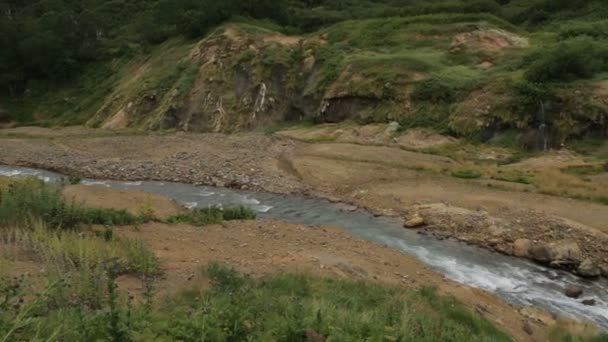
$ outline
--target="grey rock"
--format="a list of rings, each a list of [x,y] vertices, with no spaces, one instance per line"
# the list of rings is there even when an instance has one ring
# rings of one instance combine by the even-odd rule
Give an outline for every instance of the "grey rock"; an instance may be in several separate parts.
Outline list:
[[[583,294],[583,290],[581,288],[574,286],[571,285],[566,288],[564,293],[565,293],[566,296],[572,298],[578,298]]]
[[[575,240],[567,239],[532,246],[529,250],[531,258],[537,261],[547,263],[551,263],[555,265],[573,264],[578,265],[583,261],[583,254],[578,244]]]
[[[595,306],[596,304],[596,300],[594,299],[587,299],[582,301],[582,304],[588,306]]]
[[[601,269],[592,259],[588,258],[581,263],[577,269],[577,273],[581,276],[586,277],[599,277],[601,274]]]

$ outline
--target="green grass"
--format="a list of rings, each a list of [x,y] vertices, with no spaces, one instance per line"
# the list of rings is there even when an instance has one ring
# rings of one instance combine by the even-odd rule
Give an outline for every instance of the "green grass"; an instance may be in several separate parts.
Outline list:
[[[605,172],[603,165],[597,164],[589,164],[587,165],[575,165],[569,166],[563,169],[562,168],[562,172],[579,176],[583,176],[596,175]]]
[[[148,215],[136,216],[124,210],[92,208],[86,208],[63,197],[60,186],[44,183],[36,179],[15,180],[6,181],[4,185],[0,184],[0,227],[27,226],[37,221],[42,221],[51,229],[77,229],[84,225],[131,225],[145,222],[151,219]]]
[[[256,213],[251,209],[240,206],[242,207],[230,208],[221,208],[217,207],[201,208],[195,208],[185,213],[172,216],[166,219],[167,222],[172,224],[181,223],[185,223],[200,226],[223,223],[223,221],[238,220],[251,220],[256,218]]]
[[[506,176],[500,176],[496,178],[498,180],[508,182],[524,184],[531,184],[531,180],[528,177],[520,175],[510,175]]]
[[[322,336],[328,341],[442,341],[510,341],[509,336],[484,319],[475,315],[451,298],[439,296],[431,287],[409,292],[396,288],[347,280],[315,277],[299,274],[289,274],[260,279],[252,279],[224,266],[213,264],[204,269],[212,284],[211,289],[205,290],[194,288],[155,305],[124,302],[112,283],[115,277],[105,275],[103,283],[96,287],[98,292],[106,293],[94,308],[82,304],[80,296],[71,302],[58,301],[71,292],[62,282],[50,288],[31,302],[26,302],[19,308],[12,307],[0,314],[0,336],[15,340],[43,339],[70,341],[110,340],[161,341],[170,340],[193,341],[307,341],[306,334]],[[16,295],[0,286],[0,294],[16,301],[25,290],[21,287]]]
[[[483,175],[480,171],[476,170],[469,169],[466,169],[462,170],[457,170],[450,173],[453,177],[465,179],[477,179],[482,177]]]

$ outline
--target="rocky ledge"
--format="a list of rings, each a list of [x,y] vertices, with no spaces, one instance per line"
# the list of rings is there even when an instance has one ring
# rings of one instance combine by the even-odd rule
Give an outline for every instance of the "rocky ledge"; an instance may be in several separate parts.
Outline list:
[[[453,238],[471,244],[494,250],[507,255],[526,258],[553,268],[566,270],[580,276],[589,278],[608,277],[608,234],[572,221],[531,211],[523,211],[510,218],[499,218],[491,216],[486,211],[476,211],[439,204],[416,206],[408,209],[404,226],[408,228],[417,228],[421,234],[428,234],[440,239]]]

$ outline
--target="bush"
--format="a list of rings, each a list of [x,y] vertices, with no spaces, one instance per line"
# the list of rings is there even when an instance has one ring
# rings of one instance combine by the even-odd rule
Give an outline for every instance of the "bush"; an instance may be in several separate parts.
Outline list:
[[[212,265],[206,271],[212,281],[212,288],[208,290],[193,289],[171,297],[159,306],[142,305],[134,303],[126,304],[119,299],[113,276],[106,274],[96,291],[98,308],[87,306],[77,297],[69,297],[71,288],[60,284],[35,299],[36,311],[29,302],[19,308],[0,313],[0,336],[12,340],[51,340],[74,341],[110,340],[209,341],[306,341],[308,336],[317,336],[329,341],[444,341],[511,341],[509,337],[486,320],[474,314],[452,299],[440,296],[430,287],[408,293],[399,288],[338,279],[312,277],[300,274],[282,275],[255,280],[224,266]],[[5,292],[16,301],[20,298],[0,285],[0,295],[4,298]]]
[[[565,41],[552,48],[536,54],[530,58],[531,64],[525,74],[525,78],[531,82],[570,81],[578,79],[591,78],[598,72],[608,69],[608,57],[606,48],[594,42],[589,37],[582,37]]]
[[[186,223],[199,226],[222,223],[223,221],[238,220],[251,220],[256,218],[256,214],[253,210],[241,206],[236,208],[223,208],[217,207],[201,208],[197,208],[190,210],[186,213],[172,216],[167,219],[167,223]]]
[[[446,82],[440,79],[434,77],[422,81],[417,84],[414,90],[411,95],[412,99],[419,101],[436,102],[451,102],[456,98],[456,94],[452,87]]]
[[[476,170],[464,169],[466,170],[461,170],[453,171],[451,174],[453,177],[467,179],[476,179],[481,178],[483,174],[480,172]]]
[[[4,187],[0,187],[0,226],[6,227],[13,226],[28,226],[37,221],[43,222],[51,229],[76,229],[83,225],[99,224],[104,225],[126,225],[142,223],[152,218],[140,216],[133,215],[124,210],[89,208],[82,207],[73,202],[69,202],[63,197],[60,186],[46,184],[36,179],[17,180]]]

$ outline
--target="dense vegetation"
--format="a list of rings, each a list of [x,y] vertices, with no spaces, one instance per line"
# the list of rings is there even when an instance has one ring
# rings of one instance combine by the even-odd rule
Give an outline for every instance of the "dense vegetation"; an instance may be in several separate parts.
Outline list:
[[[229,0],[220,2],[209,0],[90,0],[84,1],[62,0],[41,0],[19,1],[12,0],[0,3],[0,84],[4,90],[14,94],[26,90],[28,81],[39,79],[65,80],[75,75],[85,63],[131,52],[146,45],[159,43],[172,36],[181,34],[191,37],[201,37],[212,28],[227,20],[242,17],[271,20],[290,32],[309,32],[343,20],[395,16],[410,16],[440,13],[489,13],[512,23],[535,29],[560,25],[558,31],[561,39],[566,40],[580,36],[589,36],[602,39],[606,38],[608,8],[602,0],[555,1],[551,0],[472,0],[347,0],[339,1],[321,0],[247,1]],[[554,63],[564,63],[566,77],[588,77],[595,71],[605,68],[606,61],[599,57],[601,51],[592,51],[589,44],[571,43],[565,51],[559,47],[554,52],[561,52],[569,59],[565,60],[547,53],[549,60],[539,62],[531,74],[532,79],[550,77],[542,69],[551,74],[552,68],[560,68]]]
[[[184,62],[192,43],[212,34],[217,26],[229,21],[242,23],[253,42],[260,31],[326,37],[328,44],[304,46],[297,48],[273,47],[256,52],[237,50],[227,63],[236,69],[241,66],[266,82],[275,68],[280,68],[288,81],[280,86],[289,94],[270,94],[276,97],[301,98],[278,109],[285,118],[275,118],[272,124],[299,118],[331,122],[346,119],[344,114],[318,118],[323,99],[345,93],[362,100],[367,108],[347,107],[344,111],[360,110],[354,118],[362,122],[400,121],[402,128],[427,127],[440,132],[487,141],[498,131],[519,130],[523,135],[517,144],[524,148],[538,147],[539,127],[547,127],[554,147],[569,139],[604,138],[608,133],[607,105],[601,98],[608,69],[608,6],[601,0],[286,0],[282,1],[142,0],[42,0],[14,1],[0,3],[0,122],[9,115],[19,124],[88,124],[96,126],[132,102],[140,113],[129,119],[129,125],[146,128],[175,128],[177,119],[187,106],[187,95],[197,81],[199,64]],[[453,45],[452,35],[459,32],[476,31],[505,30],[531,42],[525,48],[496,51],[477,46],[461,48]],[[242,129],[244,119],[237,117],[251,111],[235,99],[231,76],[211,74],[205,78],[224,77],[225,85],[216,82],[214,91],[226,96],[220,101],[231,116],[233,123],[230,127],[213,129],[226,131]],[[151,67],[127,89],[124,80],[132,79],[133,67],[146,61]],[[306,59],[310,50],[319,68],[304,77],[299,67]],[[193,129],[212,130],[210,122]],[[417,73],[425,79],[415,79],[412,90],[412,73]],[[491,65],[490,71],[479,68],[484,63]],[[484,113],[484,105],[492,106],[491,113]],[[169,117],[150,123],[147,118]],[[503,36],[480,39],[512,39]],[[351,78],[342,76],[351,71]]]

